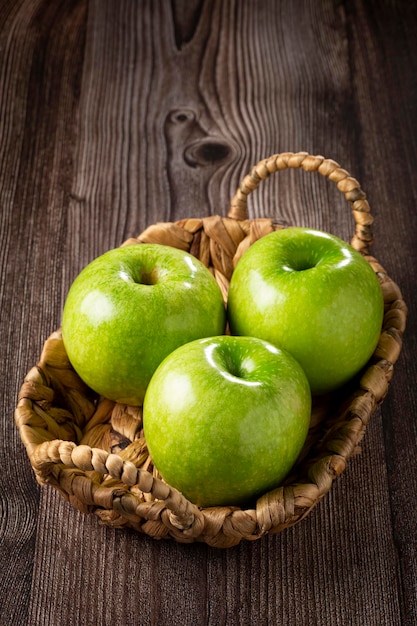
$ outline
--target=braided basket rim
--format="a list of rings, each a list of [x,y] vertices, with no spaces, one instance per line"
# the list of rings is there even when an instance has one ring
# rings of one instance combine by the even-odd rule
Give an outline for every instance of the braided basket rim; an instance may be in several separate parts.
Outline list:
[[[114,413],[114,405],[105,399],[99,400],[82,382],[72,368],[66,355],[59,328],[46,340],[39,362],[27,374],[21,387],[15,413],[15,421],[39,484],[49,484],[74,506],[85,513],[95,513],[103,524],[114,527],[128,527],[156,538],[172,538],[181,543],[200,541],[216,547],[230,547],[244,540],[255,540],[268,533],[276,533],[301,521],[330,490],[334,480],[344,471],[348,460],[357,451],[373,412],[386,396],[393,375],[394,365],[400,355],[407,314],[407,308],[399,288],[376,259],[369,254],[372,237],[372,218],[365,196],[358,183],[334,161],[302,152],[276,154],[259,162],[243,180],[234,197],[227,218],[216,215],[205,218],[191,218],[151,225],[136,238],[129,239],[122,244],[161,243],[186,250],[204,262],[214,274],[226,302],[228,282],[238,259],[255,240],[281,227],[268,218],[247,219],[247,196],[270,174],[290,167],[319,172],[335,182],[352,205],[356,229],[351,245],[360,251],[375,271],[383,293],[385,309],[380,339],[373,355],[359,377],[353,381],[335,413],[327,411],[324,420],[321,406],[312,418],[312,432],[318,426],[321,438],[312,442],[313,457],[301,459],[295,473],[282,485],[260,497],[252,509],[242,509],[237,506],[198,508],[148,468],[143,440],[114,452],[82,443],[84,428],[107,423],[108,416]],[[141,416],[125,406],[122,411],[136,423]]]

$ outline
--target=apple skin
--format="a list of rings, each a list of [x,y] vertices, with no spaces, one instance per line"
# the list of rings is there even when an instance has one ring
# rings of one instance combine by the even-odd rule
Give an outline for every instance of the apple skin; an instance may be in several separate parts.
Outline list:
[[[228,316],[231,332],[238,335],[254,335],[289,351],[302,366],[310,383],[312,394],[322,394],[338,388],[352,378],[368,361],[375,349],[380,335],[384,309],[382,290],[374,271],[362,255],[340,239],[327,233],[306,228],[294,227],[273,232],[255,242],[239,260],[232,276],[228,297]]]
[[[280,484],[294,464],[307,437],[311,412],[311,392],[304,372],[291,355],[261,340],[250,337],[233,337],[225,335],[194,341],[177,349],[164,360],[154,374],[146,392],[143,410],[144,432],[150,454],[156,467],[167,482],[180,491],[191,501],[199,506],[242,505]]]
[[[82,380],[96,392],[112,400],[133,405],[142,404],[146,388],[155,369],[166,356],[181,344],[203,337],[223,333],[225,326],[225,307],[220,289],[212,274],[200,261],[186,252],[159,244],[136,244],[108,251],[88,264],[75,279],[69,290],[63,310],[62,326],[63,340],[70,362]]]

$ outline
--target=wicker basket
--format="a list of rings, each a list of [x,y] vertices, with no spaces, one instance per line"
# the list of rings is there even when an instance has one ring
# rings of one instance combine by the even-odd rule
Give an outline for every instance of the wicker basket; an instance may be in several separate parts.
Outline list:
[[[222,290],[225,300],[234,265],[246,249],[257,239],[280,227],[270,219],[247,219],[247,196],[265,179],[273,173],[289,168],[296,168],[319,173],[333,181],[351,204],[356,227],[351,244],[366,257],[379,278],[385,301],[384,322],[378,346],[363,372],[344,389],[315,403],[307,442],[291,476],[279,487],[261,496],[250,509],[227,506],[200,509],[160,478],[148,454],[142,428],[141,408],[117,404],[107,399],[97,397],[79,378],[70,365],[59,329],[47,339],[38,364],[29,371],[21,388],[15,414],[15,420],[38,481],[52,486],[83,513],[95,513],[104,524],[114,527],[128,527],[156,538],[172,538],[181,543],[199,541],[218,547],[229,547],[243,540],[255,540],[268,533],[276,533],[302,520],[330,489],[334,479],[344,471],[348,458],[356,452],[372,413],[385,397],[401,347],[402,335],[406,323],[407,309],[399,289],[368,251],[372,241],[372,218],[367,200],[357,181],[332,160],[302,152],[277,154],[259,162],[243,180],[232,201],[228,217],[189,218],[173,223],[160,223],[150,226],[136,239],[129,239],[123,246],[142,242],[166,244],[189,251],[211,269]]]

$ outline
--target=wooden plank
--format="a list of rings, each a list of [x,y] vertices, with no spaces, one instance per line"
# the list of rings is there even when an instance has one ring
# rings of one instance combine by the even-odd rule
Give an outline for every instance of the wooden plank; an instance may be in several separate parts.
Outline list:
[[[18,1],[1,3],[1,51],[0,78],[2,101],[0,112],[0,204],[2,276],[0,291],[1,301],[0,343],[5,370],[0,381],[3,404],[1,425],[0,452],[3,467],[0,490],[1,532],[0,620],[2,624],[23,624],[27,622],[36,535],[39,492],[25,452],[13,423],[13,411],[23,374],[37,360],[43,340],[60,317],[60,300],[66,205],[65,184],[70,176],[74,142],[75,106],[83,44],[85,4],[72,4]]]
[[[386,401],[382,407],[383,427],[392,532],[397,554],[402,619],[405,625],[417,623],[417,609],[415,601],[417,597],[417,472],[413,470],[417,438],[415,397],[410,391],[410,382],[417,379],[412,356],[415,343],[415,321],[411,303],[415,297],[415,269],[417,262],[417,218],[415,210],[415,192],[408,182],[415,176],[414,162],[416,157],[416,116],[415,77],[417,73],[417,12],[415,6],[382,6],[363,2],[358,4],[350,19],[354,85],[356,104],[362,135],[362,171],[372,190],[372,200],[376,214],[374,254],[381,258],[388,272],[400,284],[405,299],[411,306],[404,352],[400,365],[403,375],[396,377]],[[362,80],[365,75],[372,76],[372,80]]]

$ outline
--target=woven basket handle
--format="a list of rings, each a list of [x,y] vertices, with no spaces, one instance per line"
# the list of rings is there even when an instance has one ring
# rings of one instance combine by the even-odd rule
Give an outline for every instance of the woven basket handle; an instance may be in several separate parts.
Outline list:
[[[336,183],[338,188],[351,204],[352,211],[356,226],[354,235],[351,241],[352,246],[363,253],[367,253],[370,246],[373,242],[372,224],[373,220],[365,194],[362,190],[358,181],[354,178],[335,161],[319,156],[313,156],[305,152],[288,152],[273,155],[257,163],[243,179],[231,201],[228,217],[239,220],[244,220],[248,219],[247,199],[249,194],[257,188],[261,181],[267,178],[273,173],[290,168],[299,168],[309,172],[317,172]]]
[[[33,452],[32,463],[41,482],[48,482],[48,478],[53,472],[53,467],[62,463],[65,467],[86,472],[96,471],[102,475],[107,475],[130,487],[134,486],[144,493],[152,494],[153,498],[162,502],[168,511],[170,524],[177,529],[183,531],[191,536],[200,534],[204,525],[204,521],[201,511],[177,490],[154,476],[148,471],[138,468],[131,461],[125,461],[117,454],[111,454],[102,449],[95,448],[85,445],[77,445],[73,442],[60,440],[54,440],[41,443]],[[129,509],[133,499],[129,498]]]

